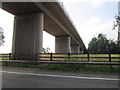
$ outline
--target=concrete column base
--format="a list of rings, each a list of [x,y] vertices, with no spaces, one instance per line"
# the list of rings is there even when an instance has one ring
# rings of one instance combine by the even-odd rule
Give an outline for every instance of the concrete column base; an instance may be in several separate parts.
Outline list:
[[[43,41],[43,21],[44,17],[43,13],[39,12],[37,13],[28,14],[22,15],[16,15],[14,19],[14,27],[13,38],[12,53],[16,54],[17,55],[22,55],[22,57],[20,56],[16,57],[15,60],[16,58],[21,59],[26,59],[28,58],[23,56],[26,55],[24,56],[29,55],[36,55],[38,53],[42,53],[43,43],[42,45]],[[33,58],[33,56],[30,57]],[[28,59],[30,59],[29,57]]]
[[[70,41],[70,36],[63,36],[59,37],[55,37],[55,52],[58,53],[66,53],[71,52]]]
[[[79,45],[71,45],[71,53],[80,53],[80,49]]]
[[[83,55],[84,51],[80,46],[80,53],[82,53]]]

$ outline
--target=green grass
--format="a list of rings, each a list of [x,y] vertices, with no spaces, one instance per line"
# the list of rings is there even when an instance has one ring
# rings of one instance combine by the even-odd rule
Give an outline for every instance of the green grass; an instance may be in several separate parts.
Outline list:
[[[90,54],[89,57],[96,57],[96,58],[89,58],[89,61],[94,62],[94,61],[109,61],[109,55],[108,54]],[[68,60],[68,59],[65,59],[65,61],[88,61],[87,57],[88,57],[87,54],[81,54],[81,55],[71,55],[72,58],[71,58]],[[111,57],[120,57],[120,54],[111,54]],[[120,59],[111,59],[111,61],[120,61]],[[99,57],[107,57],[107,58],[99,58]],[[76,58],[76,57],[80,57],[80,58]],[[82,58],[82,57],[85,57],[85,58]],[[97,58],[98,57],[98,58]]]
[[[45,64],[47,65],[39,66],[40,69],[53,70],[67,71],[78,72],[86,71],[89,72],[116,72],[120,71],[120,68],[116,67],[114,67],[114,66],[110,68],[110,66],[103,66],[97,65],[99,66],[91,65],[77,65],[73,64],[69,65],[68,64],[64,65],[58,64]]]
[[[24,67],[37,68],[49,70],[55,70],[68,71],[79,72],[83,71],[98,72],[116,72],[120,71],[120,66],[113,66],[111,68],[108,64],[108,66],[102,65],[80,65],[76,64],[78,65],[74,64],[38,64],[40,65],[36,64],[28,64],[8,63],[9,66],[11,66]],[[73,58],[67,59],[69,58],[63,58],[62,62],[63,61],[68,61],[73,62],[84,61],[84,62],[89,60],[86,58]],[[109,57],[109,55],[107,54],[90,54],[90,57]],[[108,61],[110,60],[105,58],[99,59],[101,58],[90,58],[89,62],[90,61]],[[80,55],[71,55],[71,57],[87,57],[87,54],[82,54]],[[117,54],[111,54],[111,57],[120,57],[120,53],[119,55]],[[120,59],[112,59],[112,61],[120,61]],[[1,58],[5,60],[9,59],[10,58],[4,57]],[[5,66],[5,63],[3,63],[3,66]],[[60,55],[57,56],[60,57]]]
[[[9,60],[9,54],[0,54],[0,60]]]
[[[25,68],[23,67],[27,68],[25,67],[30,68],[37,68],[47,70],[58,70],[62,71],[77,72],[85,72],[83,71],[88,72],[119,72],[120,70],[120,66],[111,66],[111,68],[108,64],[107,66],[103,65],[84,65],[76,64],[78,65],[74,64],[24,64],[20,63],[22,64],[18,63],[8,63],[7,66],[17,67],[21,67]],[[5,63],[3,63],[3,66],[5,66]]]

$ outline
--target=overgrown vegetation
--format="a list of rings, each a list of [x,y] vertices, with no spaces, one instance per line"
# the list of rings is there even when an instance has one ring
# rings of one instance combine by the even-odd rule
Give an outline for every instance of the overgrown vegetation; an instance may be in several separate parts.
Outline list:
[[[40,65],[36,64],[22,64],[18,63],[20,64],[16,63],[7,63],[7,65],[8,66],[20,67],[27,68],[36,68],[46,70],[58,70],[62,71],[75,72],[116,72],[116,73],[120,71],[120,66],[112,66],[98,65],[87,65],[73,64],[38,64]],[[5,67],[6,63],[3,63],[3,67],[4,65]]]
[[[80,72],[84,71],[95,72],[116,72],[120,71],[120,68],[116,67],[112,66],[114,67],[107,66],[103,66],[97,65],[99,66],[93,65],[83,65],[69,64],[64,64],[66,65],[60,64],[48,64],[38,67],[42,69],[53,70],[58,70],[67,71]]]

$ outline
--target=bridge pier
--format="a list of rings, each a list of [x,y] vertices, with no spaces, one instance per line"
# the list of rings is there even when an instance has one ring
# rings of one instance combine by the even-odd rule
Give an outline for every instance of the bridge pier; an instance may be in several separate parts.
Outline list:
[[[66,53],[71,52],[70,41],[70,36],[58,36],[60,37],[55,37],[55,52],[58,53]]]
[[[80,53],[85,53],[85,49],[84,51],[80,46],[80,50],[79,48]]]
[[[43,24],[44,16],[42,12],[36,12],[38,13],[24,14],[20,15],[16,15],[14,19],[14,25],[13,40],[12,49],[12,53],[18,54],[22,54],[24,55],[28,54],[32,54],[32,55],[36,53],[42,53],[43,34]]]
[[[71,53],[80,53],[80,48],[78,44],[74,45],[71,45]]]

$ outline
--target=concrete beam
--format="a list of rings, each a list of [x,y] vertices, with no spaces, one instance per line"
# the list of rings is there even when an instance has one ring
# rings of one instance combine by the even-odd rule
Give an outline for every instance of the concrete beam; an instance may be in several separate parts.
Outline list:
[[[66,53],[71,52],[70,41],[70,36],[63,36],[59,37],[55,37],[55,52],[58,53]]]
[[[13,38],[12,53],[21,54],[29,54],[42,53],[43,34],[43,26],[44,14],[40,12],[38,12],[36,13],[27,14],[21,15],[16,15],[14,19],[14,27]]]

